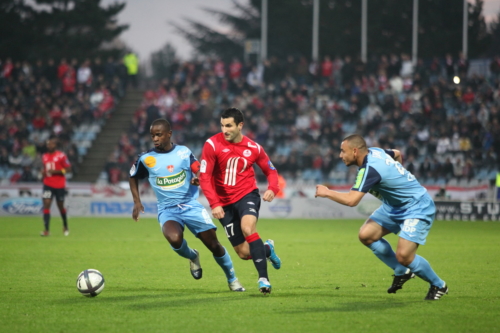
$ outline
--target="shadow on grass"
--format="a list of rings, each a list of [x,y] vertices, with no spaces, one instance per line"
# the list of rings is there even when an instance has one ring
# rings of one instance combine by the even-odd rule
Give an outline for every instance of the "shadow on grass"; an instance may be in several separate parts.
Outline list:
[[[375,311],[379,312],[385,310],[396,308],[400,309],[409,305],[416,303],[416,301],[412,301],[404,302],[399,301],[395,302],[388,299],[384,301],[374,301],[370,302],[366,301],[346,302],[339,302],[336,306],[328,307],[309,307],[299,308],[291,310],[285,311],[277,311],[277,312],[285,314],[319,313],[324,312],[346,312]]]

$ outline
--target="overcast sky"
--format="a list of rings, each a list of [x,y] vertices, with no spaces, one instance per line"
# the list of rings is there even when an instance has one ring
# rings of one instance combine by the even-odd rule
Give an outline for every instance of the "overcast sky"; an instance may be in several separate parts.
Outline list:
[[[206,7],[224,11],[229,13],[234,12],[233,2],[228,0],[120,0],[117,2],[126,2],[126,7],[118,16],[119,23],[131,25],[129,29],[121,35],[121,39],[127,43],[139,56],[142,61],[146,60],[152,52],[157,51],[168,42],[172,44],[180,57],[187,58],[191,55],[192,49],[189,43],[181,36],[175,33],[169,22],[175,22],[184,27],[188,27],[182,18],[186,17],[205,24],[213,28],[219,29],[223,28],[215,17],[203,11],[202,8]],[[496,16],[500,8],[500,0],[484,0],[484,14],[488,21]],[[102,4],[107,6],[117,0],[103,0]],[[248,0],[238,0],[239,3],[248,3]]]

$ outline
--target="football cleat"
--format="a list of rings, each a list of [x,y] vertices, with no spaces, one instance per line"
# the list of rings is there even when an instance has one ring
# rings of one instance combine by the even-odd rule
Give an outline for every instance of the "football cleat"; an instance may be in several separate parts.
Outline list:
[[[270,248],[270,255],[267,259],[271,262],[272,266],[276,269],[280,269],[281,265],[281,260],[277,255],[275,251],[274,242],[273,240],[269,239],[264,243],[267,244]]]
[[[199,259],[199,254],[197,250],[193,249],[193,251],[195,251],[197,255],[193,260],[190,260],[190,271],[193,278],[197,280],[202,278],[202,270]]]
[[[270,294],[272,289],[271,285],[268,280],[269,279],[263,278],[259,278],[258,282],[259,286],[259,291],[264,295]]]
[[[65,228],[63,230],[63,234],[64,236],[68,236],[69,234],[69,229]]]
[[[402,289],[403,284],[409,280],[410,279],[415,277],[415,274],[413,273],[408,269],[406,274],[399,276],[392,275],[394,276],[393,282],[390,288],[388,288],[387,292],[390,293],[396,293],[398,289]]]
[[[448,294],[448,288],[446,284],[442,288],[432,285],[431,285],[427,294],[424,300],[439,300],[443,295]]]
[[[42,231],[41,233],[40,231],[40,236],[45,237],[46,237],[50,236],[50,232],[48,231]]]
[[[231,282],[228,284],[229,288],[231,291],[242,292],[246,291],[244,287],[241,284],[237,278],[232,282]]]

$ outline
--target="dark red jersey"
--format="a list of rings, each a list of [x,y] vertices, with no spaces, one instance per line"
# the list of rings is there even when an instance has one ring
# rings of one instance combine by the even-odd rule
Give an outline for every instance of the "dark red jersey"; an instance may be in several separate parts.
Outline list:
[[[224,206],[236,202],[247,194],[258,188],[253,167],[254,163],[258,165],[266,176],[269,184],[268,189],[272,190],[276,195],[279,191],[278,178],[278,174],[265,151],[261,146],[248,138],[245,135],[240,143],[233,143],[226,141],[222,132],[213,136],[207,140],[203,148],[200,172],[200,185],[212,208],[219,206]]]
[[[66,155],[60,151],[55,151],[52,153],[47,153],[43,154],[42,158],[43,164],[43,174],[44,172],[43,184],[55,188],[65,188],[66,184],[66,180],[65,175],[59,174],[47,176],[47,171],[52,170],[61,170],[71,167]]]

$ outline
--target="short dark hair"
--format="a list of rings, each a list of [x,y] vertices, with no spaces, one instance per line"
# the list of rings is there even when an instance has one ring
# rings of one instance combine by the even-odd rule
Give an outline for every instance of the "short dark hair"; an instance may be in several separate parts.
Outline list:
[[[58,140],[58,136],[55,134],[51,134],[47,140]]]
[[[363,149],[363,148],[366,149],[367,147],[366,142],[363,137],[357,134],[353,134],[346,137],[342,140],[349,142],[350,146],[354,148]]]
[[[225,119],[230,117],[234,118],[234,121],[237,126],[240,123],[244,122],[244,117],[242,111],[237,108],[229,108],[222,112],[221,118]]]
[[[166,131],[170,131],[171,130],[171,126],[167,119],[161,118],[160,118],[155,120],[154,120],[151,125],[151,127],[159,125],[163,126]]]

